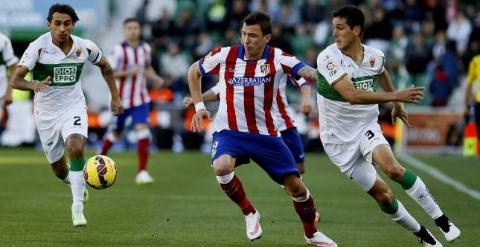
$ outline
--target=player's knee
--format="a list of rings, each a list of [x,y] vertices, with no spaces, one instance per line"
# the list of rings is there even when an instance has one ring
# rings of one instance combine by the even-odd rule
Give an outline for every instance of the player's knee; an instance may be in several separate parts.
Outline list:
[[[300,197],[306,195],[307,191],[306,187],[300,178],[296,175],[290,175],[286,177],[285,177],[283,186],[284,184],[285,189],[290,196],[295,197]]]
[[[396,161],[395,164],[388,168],[385,172],[387,176],[391,179],[395,181],[399,181],[404,174],[405,172],[405,168],[404,168],[399,164]]]
[[[213,162],[213,166],[216,176],[223,176],[231,173],[234,169],[234,160],[230,159],[227,157],[221,156]]]

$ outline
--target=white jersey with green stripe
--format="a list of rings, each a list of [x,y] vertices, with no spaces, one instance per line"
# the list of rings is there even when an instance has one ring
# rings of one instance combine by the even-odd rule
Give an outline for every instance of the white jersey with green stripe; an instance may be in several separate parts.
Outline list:
[[[13,65],[18,62],[18,58],[14,55],[14,53],[10,39],[6,36],[4,34],[0,33],[0,97],[1,99],[4,95],[6,91],[8,82],[7,79],[7,68]]]
[[[318,78],[317,83],[317,101],[319,113],[320,131],[320,136],[323,143],[350,143],[357,139],[364,127],[373,122],[377,122],[379,112],[377,104],[363,105],[353,105],[348,102],[334,89],[333,85],[337,82],[344,76],[348,76],[356,89],[361,90],[374,91],[373,85],[377,76],[384,72],[384,54],[379,50],[363,45],[364,53],[363,61],[359,66],[352,58],[344,54],[337,48],[336,44],[332,44],[322,51],[319,55],[317,59]]]
[[[71,106],[81,104],[85,105],[85,98],[81,89],[80,76],[84,65],[87,60],[96,65],[101,60],[102,54],[101,50],[92,41],[72,35],[73,43],[71,50],[66,54],[57,46],[53,44],[50,32],[42,35],[30,44],[20,60],[19,65],[24,67],[33,72],[33,79],[39,81],[43,80],[49,76],[51,77],[51,83],[49,87],[35,94],[34,102],[36,110],[46,113],[59,114],[68,110]]]

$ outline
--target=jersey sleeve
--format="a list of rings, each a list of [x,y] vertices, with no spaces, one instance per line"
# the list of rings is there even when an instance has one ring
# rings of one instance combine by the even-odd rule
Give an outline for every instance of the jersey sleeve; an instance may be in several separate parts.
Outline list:
[[[280,61],[280,64],[282,68],[285,73],[290,75],[291,77],[296,79],[299,78],[297,74],[299,70],[305,66],[306,64],[296,58],[296,57],[284,52],[280,50],[277,51],[281,53],[279,57]]]
[[[99,63],[103,55],[101,50],[96,44],[89,40],[84,40],[84,43],[87,49],[88,53],[88,59],[91,63],[95,65]]]
[[[18,58],[14,55],[14,51],[13,50],[12,45],[9,39],[6,39],[5,41],[4,48],[2,51],[2,53],[3,59],[8,67],[9,67],[18,62]]]
[[[215,95],[219,95],[221,90],[221,87],[220,83],[217,83],[217,84],[208,90],[212,91]]]
[[[208,74],[218,74],[220,69],[220,64],[225,62],[226,56],[227,48],[216,48],[199,60],[199,68],[202,75],[203,76],[207,75]]]
[[[336,60],[334,55],[325,51],[321,53],[320,53],[318,57],[317,58],[317,69],[319,73],[320,76],[324,77],[325,81],[327,81],[329,85],[333,85],[334,84],[342,77],[347,73],[338,65],[340,65],[340,61]]]
[[[117,45],[111,50],[107,56],[107,58],[111,66],[114,71],[118,71],[121,70],[121,67],[123,59],[123,50],[121,46],[119,45]]]
[[[35,66],[39,58],[40,52],[41,52],[41,48],[37,47],[36,43],[32,42],[25,51],[22,56],[18,65],[27,68],[28,70],[32,70]]]

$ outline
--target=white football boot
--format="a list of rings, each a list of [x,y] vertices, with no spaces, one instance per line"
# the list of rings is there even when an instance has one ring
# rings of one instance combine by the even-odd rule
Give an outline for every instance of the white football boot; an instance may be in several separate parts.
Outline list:
[[[141,170],[136,176],[135,182],[140,185],[141,184],[149,184],[154,182],[154,180],[146,170]]]
[[[461,233],[461,232],[458,227],[457,227],[450,221],[448,221],[449,228],[448,231],[444,231],[440,226],[439,228],[441,232],[442,232],[444,236],[447,241],[451,242],[460,237]]]
[[[443,247],[443,246],[425,227],[421,226],[421,230],[419,232],[413,233],[419,238],[419,242],[425,247]]]
[[[72,205],[72,209],[71,207],[72,213],[72,218],[73,226],[76,227],[85,227],[87,223],[87,221],[83,214],[83,209],[79,207]]]
[[[318,231],[314,233],[312,238],[309,238],[305,236],[306,243],[309,245],[324,247],[338,247],[338,245],[331,239],[321,232],[319,231]]]
[[[260,239],[262,234],[262,229],[260,223],[260,214],[258,210],[254,213],[255,214],[251,213],[245,216],[246,228],[246,233],[248,238],[252,241],[257,240],[255,239]]]

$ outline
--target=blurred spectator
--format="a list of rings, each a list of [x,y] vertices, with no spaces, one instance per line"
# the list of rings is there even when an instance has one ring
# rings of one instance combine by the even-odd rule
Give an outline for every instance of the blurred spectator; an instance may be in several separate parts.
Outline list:
[[[299,23],[301,23],[300,13],[298,8],[292,3],[292,0],[286,0],[288,1],[283,1],[282,8],[281,13],[282,11],[282,17],[279,21],[279,24],[283,26],[284,27],[284,31],[289,34],[293,34],[296,28],[304,25],[299,25]]]
[[[213,49],[213,42],[210,36],[207,32],[201,32],[198,36],[195,47],[194,52],[194,56],[193,58],[195,61],[199,59]]]
[[[240,30],[234,30],[231,28],[229,28],[225,30],[224,37],[222,42],[222,46],[230,46],[235,45],[239,43],[239,36]]]
[[[458,56],[455,51],[455,47],[456,47],[455,43],[456,42],[451,41],[447,42],[446,50],[442,57],[441,58],[441,65],[447,74],[451,85],[455,88],[459,85],[460,67],[459,60]]]
[[[257,10],[269,14],[272,20],[272,22],[277,22],[282,18],[281,13],[281,9],[279,4],[280,0],[253,0],[250,5],[250,10],[253,11]]]
[[[389,47],[389,41],[392,36],[392,26],[389,19],[386,15],[385,10],[381,7],[377,7],[374,11],[373,21],[365,30],[364,37],[368,46],[371,46],[381,50],[384,52],[387,52]]]
[[[320,5],[318,0],[307,0],[301,5],[300,10],[301,19],[304,25],[306,25],[306,28],[308,32],[312,33],[315,28],[315,26],[325,18],[325,14],[323,6]]]
[[[135,17],[139,22],[142,27],[148,22],[147,16],[147,12],[148,6],[150,1],[148,0],[143,0],[141,5],[139,9],[135,12]]]
[[[424,85],[424,81],[417,81],[419,76],[425,72],[427,65],[430,61],[431,58],[429,46],[428,48],[424,42],[422,34],[418,31],[414,36],[413,40],[408,43],[406,50],[406,66],[407,70],[412,76],[414,81],[419,84]]]
[[[447,73],[441,64],[438,64],[435,68],[432,81],[430,83],[429,87],[429,91],[432,97],[431,106],[436,107],[445,106],[448,104],[448,100],[451,94],[453,89],[451,84]]]
[[[194,16],[190,8],[185,8],[180,11],[177,19],[175,22],[175,31],[177,35],[177,40],[176,41],[180,43],[182,47],[188,50],[193,50],[196,41],[196,37],[203,29],[201,22]]]
[[[224,30],[227,26],[227,8],[225,7],[224,0],[214,0],[213,2],[208,9],[206,13],[206,23],[208,30],[213,31],[219,31]]]
[[[277,47],[288,53],[292,53],[292,47],[290,43],[286,37],[283,33],[282,27],[279,25],[273,25],[272,28],[271,39],[269,43],[269,45],[273,47]]]
[[[447,38],[456,42],[457,48],[456,46],[457,52],[461,57],[465,53],[469,38],[472,31],[472,27],[470,21],[466,18],[464,13],[461,11],[459,11],[453,20],[449,23],[447,31]]]
[[[153,40],[154,47],[162,49],[166,49],[166,47],[171,38],[175,33],[174,21],[172,19],[170,14],[166,8],[162,8],[160,11],[160,18],[152,23],[151,28],[151,32]]]
[[[445,52],[446,50],[447,40],[445,32],[441,30],[439,30],[436,34],[434,43],[432,48],[432,52],[433,58],[437,60],[441,58]]]
[[[298,54],[299,56],[298,57],[302,59],[303,59],[302,55],[306,52],[307,48],[314,45],[311,36],[306,33],[306,31],[305,27],[301,25],[297,25],[295,29],[295,35],[291,37],[290,42],[292,44],[293,54]]]
[[[168,45],[167,52],[163,54],[160,59],[161,68],[163,71],[163,75],[165,76],[166,84],[171,86],[174,92],[180,94],[177,96],[181,99],[186,92],[186,86],[187,82],[185,76],[187,72],[190,62],[184,54],[180,53],[179,45],[173,42]]]
[[[406,37],[402,26],[395,26],[393,30],[392,39],[390,42],[388,54],[388,58],[387,63],[392,64],[404,64],[405,58],[406,48],[408,44],[408,38]]]
[[[420,23],[424,18],[424,11],[420,3],[420,1],[412,0],[406,0],[405,5],[403,11],[403,18],[406,32],[409,33],[415,33],[419,31],[420,31]]]
[[[228,12],[228,16],[227,20],[229,21],[228,27],[233,29],[234,30],[240,30],[243,24],[243,21],[245,17],[249,14],[248,6],[245,0],[231,0],[232,7],[229,13]]]

